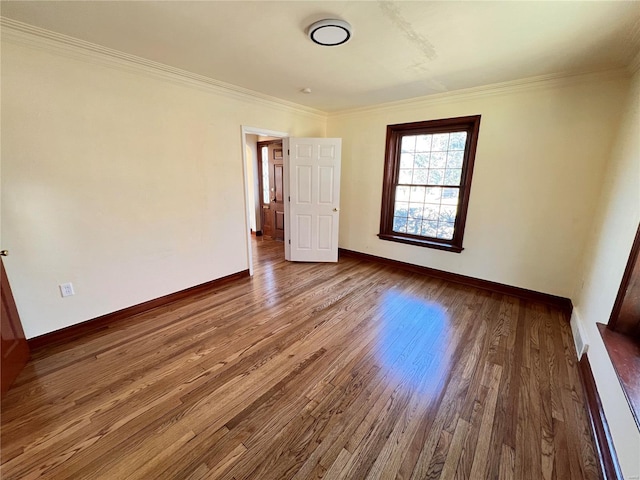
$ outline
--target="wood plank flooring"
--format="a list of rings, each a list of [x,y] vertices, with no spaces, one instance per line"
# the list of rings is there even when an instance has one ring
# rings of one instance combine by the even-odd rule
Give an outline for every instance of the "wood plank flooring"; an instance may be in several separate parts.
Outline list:
[[[599,479],[569,325],[560,312],[550,307],[349,258],[334,264],[285,263],[282,243],[258,239],[254,246],[255,275],[132,318],[68,344],[39,349],[2,403],[1,474],[3,479],[357,479]]]

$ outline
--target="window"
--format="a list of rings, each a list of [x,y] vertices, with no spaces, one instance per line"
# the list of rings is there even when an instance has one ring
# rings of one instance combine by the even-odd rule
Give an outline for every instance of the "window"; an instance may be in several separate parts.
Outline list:
[[[261,150],[261,164],[263,204],[269,205],[270,201],[270,195],[269,176],[268,153],[268,146],[262,146],[260,150]]]
[[[481,116],[473,116],[431,121],[392,125],[387,126],[387,138],[381,219],[379,238],[399,242],[457,252],[461,252],[475,154]]]

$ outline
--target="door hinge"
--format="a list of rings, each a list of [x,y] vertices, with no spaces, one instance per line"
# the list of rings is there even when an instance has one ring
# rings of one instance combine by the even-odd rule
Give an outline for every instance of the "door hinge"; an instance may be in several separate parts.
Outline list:
[[[291,201],[291,197],[289,195],[288,197],[288,201],[290,202]]]
[[[290,150],[289,148],[287,154],[290,155]]]
[[[290,246],[291,243],[291,240],[289,238],[288,242]]]

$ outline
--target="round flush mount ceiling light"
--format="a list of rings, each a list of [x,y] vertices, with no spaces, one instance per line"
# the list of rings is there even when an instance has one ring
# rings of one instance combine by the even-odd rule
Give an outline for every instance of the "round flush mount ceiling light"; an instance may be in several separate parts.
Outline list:
[[[337,46],[345,43],[351,38],[351,27],[349,23],[343,20],[331,19],[326,19],[313,23],[308,29],[308,35],[311,40],[317,44],[324,46]]]

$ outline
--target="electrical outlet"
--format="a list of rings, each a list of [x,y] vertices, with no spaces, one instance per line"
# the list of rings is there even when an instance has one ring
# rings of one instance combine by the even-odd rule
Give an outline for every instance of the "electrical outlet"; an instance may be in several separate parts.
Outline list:
[[[72,283],[70,282],[68,283],[60,284],[59,286],[62,298],[63,297],[71,296],[75,294]]]

